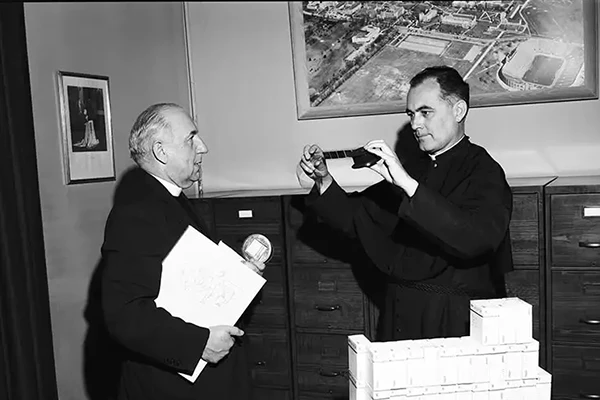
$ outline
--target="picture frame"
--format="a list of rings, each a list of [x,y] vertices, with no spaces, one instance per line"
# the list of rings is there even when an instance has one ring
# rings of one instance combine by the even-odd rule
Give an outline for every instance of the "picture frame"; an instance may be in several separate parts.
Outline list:
[[[597,5],[595,0],[548,1],[540,0],[517,0],[513,1],[439,2],[432,1],[346,2],[288,2],[297,114],[299,120],[384,114],[405,112],[410,78],[427,66],[447,64],[457,69],[471,87],[470,107],[482,107],[579,100],[598,99],[598,38]]]
[[[105,76],[62,71],[58,71],[57,76],[59,100],[59,115],[61,130],[62,153],[64,176],[64,181],[66,185],[94,182],[111,181],[116,180],[113,145],[113,137],[109,85],[109,78]]]

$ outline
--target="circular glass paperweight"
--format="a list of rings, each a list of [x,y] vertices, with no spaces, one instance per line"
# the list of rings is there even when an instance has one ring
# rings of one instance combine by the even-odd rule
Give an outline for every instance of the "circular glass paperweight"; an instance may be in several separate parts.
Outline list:
[[[266,263],[271,259],[273,254],[273,250],[272,245],[269,239],[265,236],[261,234],[250,234],[245,240],[242,246],[242,253],[244,258],[248,261],[256,261]]]

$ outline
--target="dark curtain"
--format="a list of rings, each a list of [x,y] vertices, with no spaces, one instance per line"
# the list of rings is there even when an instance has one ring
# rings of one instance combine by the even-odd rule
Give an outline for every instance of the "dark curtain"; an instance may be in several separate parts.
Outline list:
[[[0,10],[0,398],[10,400],[58,400],[52,340],[48,288],[43,238],[31,96],[25,31],[24,8],[23,3],[0,3]]]

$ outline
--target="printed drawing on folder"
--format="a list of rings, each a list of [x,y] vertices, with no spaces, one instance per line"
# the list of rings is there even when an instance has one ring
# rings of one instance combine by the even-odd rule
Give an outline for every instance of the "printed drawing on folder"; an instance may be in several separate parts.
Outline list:
[[[190,225],[164,260],[158,297],[155,301],[156,305],[165,309],[172,315],[199,326],[208,327],[218,325],[234,325],[238,320],[265,283],[265,279],[243,264],[243,258],[221,241],[218,245],[193,228]],[[192,375],[179,374],[193,383],[196,380],[207,362],[200,360]]]

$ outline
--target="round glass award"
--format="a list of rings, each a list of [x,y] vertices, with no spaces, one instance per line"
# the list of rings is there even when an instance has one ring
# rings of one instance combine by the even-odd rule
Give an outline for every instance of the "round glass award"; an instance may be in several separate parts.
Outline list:
[[[273,250],[272,245],[269,239],[265,236],[261,234],[250,234],[245,240],[242,246],[242,254],[244,258],[248,261],[256,261],[266,263],[271,259],[273,254]]]

